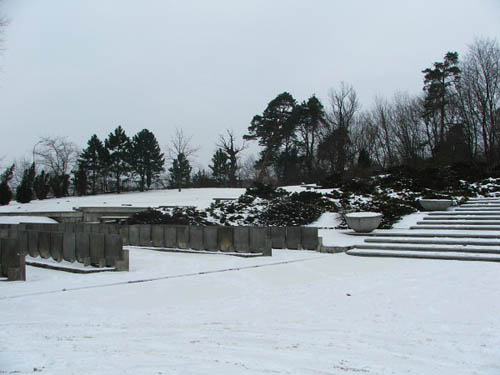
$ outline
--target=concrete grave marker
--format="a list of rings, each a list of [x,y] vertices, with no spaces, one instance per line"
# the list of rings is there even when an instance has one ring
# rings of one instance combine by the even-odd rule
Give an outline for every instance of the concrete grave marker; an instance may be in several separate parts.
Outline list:
[[[50,258],[51,254],[50,250],[51,244],[51,233],[49,232],[39,232],[38,235],[38,250],[41,257],[41,258],[46,259]]]
[[[192,226],[189,228],[190,246],[188,246],[192,249],[199,250],[204,250],[203,241],[203,227],[199,226]]]
[[[63,233],[61,232],[57,232],[53,231],[55,232],[51,232],[50,237],[51,238],[50,243],[50,252],[52,259],[56,260],[57,262],[61,262],[63,259]]]
[[[73,263],[76,259],[76,234],[73,232],[65,232],[63,235],[63,259],[67,261]]]
[[[164,231],[165,229],[164,235],[165,233],[165,247],[170,248],[176,248],[177,246],[177,230],[175,226],[173,226],[167,225],[169,226],[165,226]]]

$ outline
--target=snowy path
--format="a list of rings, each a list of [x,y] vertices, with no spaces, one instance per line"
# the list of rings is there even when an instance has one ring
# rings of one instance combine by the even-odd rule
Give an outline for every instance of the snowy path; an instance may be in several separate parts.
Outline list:
[[[191,277],[173,278],[152,282],[127,284],[0,300],[0,373],[32,373],[36,369],[47,374],[307,374],[427,374],[500,374],[500,297],[498,264],[493,264],[350,257],[344,254],[330,255],[299,251],[276,251],[274,257],[264,262],[309,260],[230,272],[204,274]],[[31,292],[100,285],[106,283],[216,270],[262,264],[262,259],[246,259],[223,256],[160,253],[142,250],[131,253],[133,267],[130,273],[76,275],[28,267],[28,282],[0,283],[0,297]]]

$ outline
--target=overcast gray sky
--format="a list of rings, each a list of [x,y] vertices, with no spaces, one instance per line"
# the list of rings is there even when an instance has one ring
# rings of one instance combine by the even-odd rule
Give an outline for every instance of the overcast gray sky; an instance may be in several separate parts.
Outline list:
[[[300,102],[315,93],[325,104],[328,90],[344,80],[355,87],[364,108],[368,108],[376,94],[389,97],[398,89],[418,94],[422,86],[422,70],[451,50],[463,53],[476,35],[500,39],[500,0],[494,0],[351,0],[250,0],[173,1],[169,0],[3,0],[3,12],[12,20],[5,33],[5,52],[0,58],[0,110],[1,118],[0,155],[5,161],[30,155],[32,147],[41,135],[67,136],[82,148],[94,132],[102,139],[118,125],[122,125],[129,136],[144,128],[153,131],[163,149],[176,126],[193,135],[193,142],[201,147],[198,162],[207,166],[214,151],[217,135],[232,127],[239,136],[245,133],[253,116],[262,113],[268,102],[281,92],[288,91]]]

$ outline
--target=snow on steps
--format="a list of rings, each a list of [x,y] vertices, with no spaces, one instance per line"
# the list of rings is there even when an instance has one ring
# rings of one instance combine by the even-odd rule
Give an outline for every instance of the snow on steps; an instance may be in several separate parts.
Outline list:
[[[377,231],[367,235],[364,242],[347,251],[347,255],[363,256],[452,260],[500,262],[500,203],[497,199],[489,201],[490,204],[484,202],[478,203],[473,202],[450,211],[432,212],[415,226],[411,226],[409,232],[396,233]],[[484,234],[480,231],[494,231],[499,232],[494,234]],[[412,232],[416,230],[423,230],[423,232]],[[430,229],[432,232],[424,233]]]
[[[446,253],[435,251],[405,251],[383,250],[374,250],[352,249],[347,251],[347,255],[374,257],[389,257],[402,258],[425,259],[450,260],[471,261],[477,261],[500,262],[500,255],[492,254],[483,254],[457,253],[459,252],[451,253]]]

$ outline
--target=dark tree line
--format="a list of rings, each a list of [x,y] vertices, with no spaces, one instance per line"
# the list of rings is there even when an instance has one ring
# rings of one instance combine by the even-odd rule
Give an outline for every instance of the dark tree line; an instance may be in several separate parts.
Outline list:
[[[376,98],[371,109],[361,110],[354,88],[344,83],[330,92],[328,105],[324,106],[315,96],[299,104],[288,91],[280,94],[269,103],[261,115],[254,116],[244,138],[258,141],[262,149],[256,164],[259,181],[268,181],[280,184],[292,184],[302,182],[328,182],[341,181],[357,175],[402,165],[417,167],[463,163],[478,165],[486,171],[500,168],[500,46],[496,40],[478,39],[470,46],[462,61],[456,52],[447,52],[443,59],[423,70],[423,94],[412,96],[400,91],[391,99]]]
[[[131,180],[137,179],[139,190],[143,191],[149,189],[158,177],[160,173],[164,171],[165,158],[153,133],[145,128],[131,138],[127,136],[123,128],[119,126],[102,142],[95,133],[89,140],[85,149],[80,153],[77,164],[77,168],[74,174],[74,181],[75,189],[79,195],[94,194],[110,191],[120,193],[123,189],[123,184],[129,184]]]

